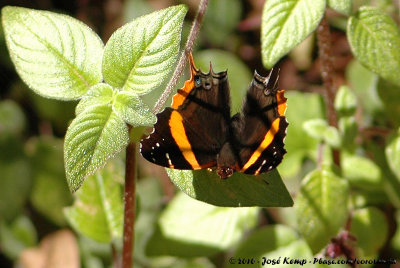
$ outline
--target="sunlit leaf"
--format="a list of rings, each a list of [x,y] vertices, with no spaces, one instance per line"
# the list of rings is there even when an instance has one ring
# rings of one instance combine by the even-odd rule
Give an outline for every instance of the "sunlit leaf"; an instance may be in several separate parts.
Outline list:
[[[397,136],[391,140],[391,141],[387,146],[385,150],[387,160],[389,165],[391,169],[396,175],[399,181],[400,181],[400,130],[399,128]]]
[[[64,157],[67,180],[71,191],[76,191],[81,185],[86,177],[93,174],[95,171],[105,165],[106,161],[125,148],[128,143],[128,128],[124,121],[117,116],[113,111],[111,105],[101,105],[99,106],[94,106],[81,113],[73,120],[66,133],[64,149]]]
[[[355,16],[350,17],[347,29],[347,35],[353,53],[357,59],[369,69],[386,79],[400,86],[400,77],[397,72],[400,68],[400,50],[398,49],[400,46],[400,31],[398,27],[388,14],[387,15],[378,9],[370,6],[365,6],[360,8]]]
[[[216,207],[190,198],[183,193],[179,193],[170,203],[160,216],[158,224],[159,230],[154,234],[150,240],[146,250],[149,255],[169,255],[190,257],[199,256],[207,256],[227,249],[242,239],[243,233],[256,224],[259,208],[226,208]]]
[[[156,117],[150,110],[136,94],[132,92],[118,92],[115,97],[113,105],[113,109],[117,115],[127,123],[133,126],[149,126],[155,124],[156,120]]]
[[[301,43],[304,39],[314,31],[318,25],[324,14],[325,8],[325,0],[267,0],[264,5],[261,28],[262,58],[263,63],[266,68],[272,68],[276,62],[296,46]]]
[[[88,92],[81,99],[76,107],[75,111],[76,115],[80,114],[82,112],[86,109],[93,106],[102,105],[106,105],[111,103],[113,98],[113,91],[112,87],[104,83],[99,83],[90,88]]]
[[[349,116],[354,114],[357,107],[357,100],[355,95],[350,89],[348,86],[342,85],[338,90],[335,97],[334,106],[337,111],[342,115],[344,115]]]
[[[237,172],[227,179],[222,179],[213,171],[204,170],[194,171],[167,169],[167,173],[175,185],[189,196],[196,199],[216,206],[239,207],[257,206],[262,207],[283,207],[292,206],[293,202],[278,172],[275,170],[256,176],[248,175]]]
[[[71,17],[47,11],[41,11],[18,7],[7,6],[2,9],[2,20],[8,48],[13,62],[20,77],[30,88],[40,95],[51,98],[67,100],[76,99],[80,97],[93,85],[101,81],[101,64],[103,49],[102,40],[86,25]]]
[[[348,182],[338,177],[329,170],[323,169],[321,170],[316,170],[307,175],[303,182],[299,193],[296,199],[295,206],[299,232],[302,234],[314,253],[322,249],[330,240],[330,238],[334,237],[346,221],[348,210],[347,206],[348,194]]]
[[[113,87],[121,89],[125,91],[131,91],[141,95],[149,92],[162,83],[171,70],[171,68],[175,62],[179,49],[183,19],[188,9],[183,5],[179,5],[171,7],[140,17],[118,29],[110,38],[105,47],[103,63],[103,70],[104,80]]]
[[[74,205],[64,210],[68,220],[75,230],[97,241],[110,243],[113,239],[122,238],[122,226],[123,222],[122,217],[123,213],[122,192],[121,182],[123,181],[121,169],[121,165],[116,161],[111,161],[105,167],[86,179],[81,188],[76,192]]]
[[[353,1],[351,0],[327,0],[327,4],[328,6],[336,11],[346,15],[350,15],[353,5]]]

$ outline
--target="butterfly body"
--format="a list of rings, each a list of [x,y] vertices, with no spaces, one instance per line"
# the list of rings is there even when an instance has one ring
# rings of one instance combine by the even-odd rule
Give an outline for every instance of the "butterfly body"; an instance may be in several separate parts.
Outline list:
[[[172,107],[166,109],[157,115],[157,122],[152,133],[141,141],[141,154],[149,161],[168,168],[197,170],[216,167],[217,173],[221,178],[227,178],[235,172],[242,172],[255,175],[271,170],[280,163],[286,151],[283,147],[283,140],[286,134],[287,122],[284,116],[286,108],[286,100],[283,96],[283,90],[276,91],[277,72],[271,71],[268,77],[263,77],[255,73],[247,93],[242,112],[231,117],[230,112],[230,93],[227,72],[214,73],[211,67],[209,73],[203,73],[194,66],[193,58],[190,56],[191,79],[185,82],[185,86],[177,92],[173,99]]]

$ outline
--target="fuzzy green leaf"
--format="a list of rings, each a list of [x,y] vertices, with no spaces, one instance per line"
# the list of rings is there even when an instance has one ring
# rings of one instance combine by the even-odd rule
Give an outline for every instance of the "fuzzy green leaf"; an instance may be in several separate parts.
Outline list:
[[[347,35],[353,53],[357,59],[369,69],[378,74],[382,77],[400,86],[400,77],[397,72],[400,68],[400,32],[397,25],[395,23],[390,17],[378,9],[373,7],[364,6],[360,8],[355,16],[350,17],[347,29]]]
[[[150,240],[146,250],[149,255],[171,255],[188,257],[201,256],[207,256],[227,249],[240,241],[247,230],[256,225],[258,216],[259,208],[225,208],[217,207],[200,202],[189,197],[180,192],[170,203],[160,216],[158,224],[159,229]]]
[[[93,85],[101,81],[101,62],[103,50],[103,44],[99,37],[85,24],[71,17],[46,11],[40,11],[24,8],[7,6],[2,9],[2,19],[8,50],[18,73],[24,82],[38,94],[45,97],[66,100],[78,99]]]
[[[345,15],[350,15],[353,5],[353,1],[351,0],[327,0],[327,4],[328,6],[336,11]]]
[[[315,30],[324,14],[325,8],[325,0],[267,0],[264,5],[261,28],[262,58],[264,66],[267,68],[272,68],[277,61],[305,39],[309,35]]]
[[[315,138],[319,140],[322,140],[325,132],[327,130],[328,126],[326,120],[317,118],[318,119],[312,119],[307,121],[303,123],[303,130],[310,136]]]
[[[348,182],[338,177],[329,170],[321,169],[323,170],[316,170],[307,175],[303,182],[300,192],[296,199],[295,205],[297,222],[299,231],[302,234],[314,253],[318,252],[329,242],[331,237],[335,236],[339,230],[346,222],[348,211],[347,205],[348,193]]]
[[[123,181],[122,170],[122,165],[116,161],[110,161],[104,169],[100,170],[86,179],[80,190],[76,192],[74,205],[63,210],[69,222],[75,230],[97,241],[109,243],[114,239],[121,238],[122,234],[123,214],[122,190],[121,183]]]
[[[93,106],[102,105],[106,105],[111,103],[113,98],[113,88],[107,84],[103,83],[99,83],[90,88],[88,92],[81,99],[76,107],[75,111],[76,115],[78,115],[86,109]]]
[[[111,105],[101,105],[88,108],[77,116],[72,122],[67,131],[65,139],[64,157],[67,179],[71,191],[76,191],[81,185],[86,177],[93,174],[96,170],[104,166],[107,160],[127,146],[129,138],[127,126],[123,120],[118,117],[112,109]]]
[[[294,205],[292,199],[281,179],[279,173],[275,170],[256,176],[248,175],[238,172],[234,174],[229,178],[225,180],[221,179],[214,171],[211,172],[207,170],[192,171],[167,169],[167,173],[175,185],[188,195],[196,199],[216,206],[239,207],[257,206],[262,207],[286,207]]]
[[[117,30],[110,38],[105,47],[103,63],[103,70],[104,80],[113,87],[121,89],[124,91],[132,91],[140,95],[148,93],[162,83],[163,79],[169,74],[172,66],[175,62],[179,49],[182,25],[187,9],[184,5],[178,5],[161,10],[136,19]]]
[[[115,97],[113,105],[113,109],[117,115],[127,123],[135,127],[138,126],[149,126],[155,124],[156,120],[156,117],[150,110],[136,94],[132,92],[118,92]]]

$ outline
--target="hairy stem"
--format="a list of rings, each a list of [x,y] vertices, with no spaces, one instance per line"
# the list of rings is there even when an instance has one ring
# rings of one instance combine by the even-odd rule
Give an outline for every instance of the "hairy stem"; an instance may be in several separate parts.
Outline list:
[[[329,125],[336,127],[338,126],[337,116],[336,112],[334,108],[334,101],[337,89],[334,83],[334,76],[333,59],[331,47],[331,36],[328,22],[327,21],[326,16],[324,16],[319,25],[316,32],[317,36],[321,69],[321,74],[325,88],[324,95],[325,103],[327,111],[328,121]],[[336,149],[332,149],[333,160],[336,165],[340,166],[340,151]]]
[[[134,250],[134,230],[136,203],[136,143],[131,140],[126,149],[126,162],[125,179],[124,202],[124,221],[123,240],[122,263],[122,268],[129,268],[133,267],[132,262],[132,257]]]
[[[163,107],[165,103],[175,87],[179,79],[182,74],[187,61],[187,57],[192,50],[195,41],[198,35],[204,15],[208,4],[208,0],[201,0],[198,9],[196,16],[194,20],[185,46],[185,50],[181,54],[176,68],[173,75],[161,97],[158,100],[153,109],[153,113],[159,113]]]

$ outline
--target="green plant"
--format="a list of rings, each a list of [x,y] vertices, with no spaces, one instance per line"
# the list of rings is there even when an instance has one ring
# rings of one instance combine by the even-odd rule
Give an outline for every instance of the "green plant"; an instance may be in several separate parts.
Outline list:
[[[387,13],[389,3],[376,6],[366,5],[353,10],[353,2],[346,0],[283,0],[267,0],[263,7],[261,30],[261,53],[263,65],[269,69],[312,34],[316,34],[324,89],[321,94],[287,91],[289,128],[286,143],[287,154],[278,169],[257,178],[238,174],[224,181],[208,171],[167,171],[172,182],[192,199],[180,193],[162,210],[160,205],[162,197],[158,183],[140,178],[136,197],[136,144],[147,128],[155,122],[154,112],[160,111],[174,88],[184,67],[186,53],[192,49],[208,1],[202,1],[195,22],[166,91],[160,93],[178,58],[183,20],[187,11],[186,5],[174,6],[136,19],[117,30],[104,46],[99,37],[84,24],[70,17],[49,12],[13,7],[3,7],[2,21],[9,53],[19,75],[30,88],[41,96],[61,100],[79,100],[64,140],[64,163],[69,190],[76,192],[74,204],[64,210],[65,220],[59,211],[71,202],[69,196],[62,198],[55,210],[46,209],[40,190],[46,189],[51,182],[50,178],[61,171],[49,164],[60,152],[59,141],[31,140],[29,157],[38,168],[31,170],[26,164],[20,144],[10,137],[20,135],[24,125],[21,113],[13,102],[1,102],[0,111],[4,118],[1,122],[23,122],[19,124],[4,125],[0,139],[16,161],[6,167],[5,160],[0,161],[7,187],[23,193],[28,191],[30,181],[21,178],[34,176],[37,190],[31,199],[37,208],[59,224],[66,220],[78,232],[99,242],[111,244],[115,251],[120,251],[125,210],[125,233],[132,237],[132,225],[137,215],[135,262],[137,266],[171,267],[254,266],[253,261],[306,261],[315,266],[327,265],[328,257],[371,259],[382,257],[398,258],[400,250],[399,230],[393,234],[393,222],[400,222],[395,213],[400,207],[400,131],[391,131],[399,128],[398,106],[400,81],[397,72],[400,66],[400,28]],[[331,38],[326,12],[328,8],[341,13],[338,24],[345,24],[346,36],[356,61],[346,67],[348,84],[338,86],[332,61]],[[210,58],[215,69],[229,68],[229,75],[237,79],[232,85],[233,110],[239,110],[245,87],[236,86],[242,81],[249,82],[252,76],[247,67],[230,53],[217,50],[204,50],[194,55],[196,61],[204,71]],[[215,23],[209,24],[218,12],[217,1],[210,1],[210,14],[204,18],[204,30],[219,47],[231,36],[239,19],[240,1],[220,0],[219,4],[228,7]],[[3,208],[7,221],[0,224],[0,235],[21,244],[17,247],[4,247],[8,255],[16,258],[21,249],[38,243],[31,224],[26,218]],[[280,219],[257,207],[286,207],[294,204],[281,178],[281,174],[295,195],[294,208],[279,209]],[[278,224],[255,228],[260,213]],[[86,258],[86,267],[97,250],[81,249]],[[131,246],[125,244],[124,264],[129,266]],[[11,175],[15,169],[21,173],[14,182]],[[120,153],[126,149],[125,167]],[[4,199],[12,198],[12,192],[4,192]],[[125,209],[122,198],[125,175]],[[162,255],[176,256],[173,263]],[[24,204],[22,200],[14,203],[17,208]],[[248,238],[242,239],[248,230],[252,230]],[[380,254],[383,247],[391,251]],[[325,259],[316,258],[322,252]]]

